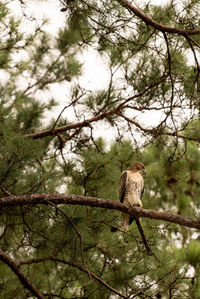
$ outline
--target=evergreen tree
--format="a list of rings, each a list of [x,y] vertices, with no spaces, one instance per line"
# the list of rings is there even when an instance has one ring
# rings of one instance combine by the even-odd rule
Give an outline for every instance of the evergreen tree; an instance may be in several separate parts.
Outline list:
[[[199,148],[199,47],[200,21],[198,1],[189,1],[176,5],[175,1],[159,6],[140,4],[139,9],[125,0],[113,1],[67,0],[62,2],[61,13],[66,14],[66,23],[56,37],[44,31],[44,23],[28,34],[21,24],[26,15],[21,20],[16,18],[5,1],[0,2],[1,39],[0,44],[0,62],[2,78],[0,85],[0,238],[0,298],[7,298],[200,298],[200,287],[199,198],[200,153]],[[121,172],[136,161],[141,161],[146,165],[145,192],[143,198],[143,209],[129,209],[118,202],[118,183]],[[110,80],[106,88],[90,92],[76,83],[81,72],[81,66],[77,55],[91,47],[106,57],[110,73]],[[145,236],[153,254],[149,256],[135,222],[126,233],[119,230],[121,210],[140,217]],[[60,88],[68,82],[71,94],[67,98],[64,107],[49,95],[54,87]],[[112,136],[112,142],[106,142],[104,130],[108,130]],[[101,136],[96,139],[98,128],[102,127]],[[21,3],[26,10],[28,0]]]

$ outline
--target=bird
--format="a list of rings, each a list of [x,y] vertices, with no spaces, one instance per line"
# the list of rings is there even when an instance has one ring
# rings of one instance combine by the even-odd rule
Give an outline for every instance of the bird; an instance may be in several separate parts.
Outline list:
[[[131,207],[135,206],[142,207],[142,197],[144,190],[144,180],[143,176],[146,174],[146,170],[144,165],[142,163],[139,162],[132,164],[127,170],[123,171],[119,181],[119,201]],[[132,222],[135,219],[126,213],[122,213],[121,218],[121,226],[120,230],[126,232],[129,230],[129,226]]]

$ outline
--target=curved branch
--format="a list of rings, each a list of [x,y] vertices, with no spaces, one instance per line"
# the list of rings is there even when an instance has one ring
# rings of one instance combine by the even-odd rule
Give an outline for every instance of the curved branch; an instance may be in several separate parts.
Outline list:
[[[139,93],[127,98],[125,100],[115,107],[103,112],[100,111],[99,113],[92,117],[83,121],[63,126],[50,129],[42,131],[24,135],[25,138],[31,138],[35,139],[42,138],[48,136],[52,136],[56,135],[61,132],[67,131],[73,129],[81,128],[90,126],[91,123],[104,119],[109,116],[115,114],[120,111],[124,109],[126,104],[132,100],[138,98],[142,96],[152,88],[159,85],[160,84],[165,80],[165,76],[162,76],[159,81],[158,81],[147,87],[142,91]]]
[[[187,29],[175,28],[163,25],[164,24],[159,23],[152,19],[143,12],[137,8],[135,7],[126,0],[117,0],[122,3],[122,5],[126,7],[126,8],[137,16],[147,24],[158,30],[162,32],[165,32],[177,34],[185,36],[188,36],[198,34],[200,33],[200,29]]]
[[[15,273],[20,281],[24,287],[30,291],[36,298],[45,299],[45,295],[44,297],[37,288],[31,283],[20,269],[19,266],[20,265],[16,262],[8,255],[3,251],[0,248],[0,260],[6,264],[7,264],[10,269]]]
[[[79,265],[69,261],[67,261],[64,259],[59,258],[55,256],[48,256],[50,257],[38,258],[28,260],[24,260],[18,261],[19,266],[23,265],[43,262],[46,261],[53,261],[62,263],[73,267],[79,269],[79,270],[88,274],[88,271],[91,277],[92,277],[107,288],[108,289],[118,295],[122,298],[128,299],[129,297],[121,293],[115,289],[99,277],[95,274],[87,269]]]
[[[142,126],[136,121],[135,120],[128,117],[123,113],[121,112],[117,112],[118,115],[125,119],[128,123],[132,123],[133,124],[142,131],[142,132],[151,134],[155,136],[165,135],[166,136],[170,136],[178,138],[185,140],[191,141],[200,142],[200,138],[195,138],[183,135],[178,134],[178,132],[176,131],[172,132],[162,131],[159,129],[160,123],[158,127],[156,128],[146,128]]]
[[[29,194],[25,195],[11,196],[0,198],[0,207],[7,207],[24,205],[47,204],[50,202],[56,204],[62,204],[81,205],[102,208],[108,209],[112,209],[127,213],[134,217],[143,217],[157,220],[161,220],[181,225],[182,226],[200,229],[200,219],[190,218],[192,217],[186,217],[176,214],[167,212],[150,210],[145,209],[137,207],[133,207],[131,208],[117,201],[93,197],[89,197],[78,195],[69,195],[57,193],[49,194],[42,193],[40,194]]]

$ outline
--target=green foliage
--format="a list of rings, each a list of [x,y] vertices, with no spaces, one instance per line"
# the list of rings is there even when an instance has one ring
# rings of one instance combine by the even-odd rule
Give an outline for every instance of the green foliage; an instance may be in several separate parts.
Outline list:
[[[187,249],[185,251],[185,260],[190,264],[195,267],[198,263],[199,265],[200,259],[200,245],[199,240],[194,240],[190,242]]]
[[[135,16],[117,1],[76,1],[66,1],[66,22],[55,37],[45,31],[42,25],[29,34],[21,27],[23,21],[14,17],[4,1],[0,2],[0,31],[2,38],[0,42],[0,66],[3,76],[0,86],[0,197],[6,201],[6,196],[59,192],[89,196],[118,201],[118,184],[121,173],[136,161],[143,161],[147,170],[142,206],[146,209],[177,213],[183,216],[199,218],[200,155],[199,148],[199,66],[195,59],[194,49],[183,36],[159,32]],[[121,216],[118,211],[77,205],[53,205],[49,202],[45,205],[23,205],[8,208],[2,207],[0,213],[0,249],[14,259],[23,273],[44,296],[50,298],[118,298],[113,289],[131,298],[200,298],[200,280],[199,276],[200,246],[198,232],[172,223],[142,218],[141,223],[147,240],[154,255],[148,256],[135,222],[131,223],[129,232],[124,233],[119,230],[113,233],[111,229],[120,227]],[[108,65],[111,76],[107,85],[90,92],[72,83],[81,73],[81,65],[77,58],[89,45],[108,58]],[[173,3],[163,6],[148,5],[142,9],[151,17],[164,25],[188,29],[199,24],[198,1],[191,1],[176,7]],[[32,298],[33,296],[5,263],[0,261],[0,298]],[[66,99],[64,106],[58,109],[58,102],[50,95],[53,88],[58,88],[62,85],[71,87],[71,93],[60,97]],[[151,112],[153,121],[155,111],[161,112],[159,124],[149,126],[140,120],[143,112]],[[112,142],[105,142],[105,129],[112,135]],[[54,128],[66,126],[72,127],[55,134]],[[34,132],[39,134],[33,139],[29,134]],[[96,131],[99,116],[100,133]],[[189,61],[191,53],[194,57],[194,62]],[[43,131],[48,132],[47,136],[39,135]],[[193,38],[198,43],[198,35]],[[116,112],[106,114],[111,109]]]
[[[90,36],[90,29],[86,21],[87,11],[81,11],[75,10],[73,14],[71,16],[66,25],[66,28],[60,29],[59,32],[57,41],[58,43],[58,49],[63,53],[64,53],[70,49],[72,45],[77,46],[77,43],[81,42],[83,37],[84,36],[86,40],[88,40],[89,42]]]

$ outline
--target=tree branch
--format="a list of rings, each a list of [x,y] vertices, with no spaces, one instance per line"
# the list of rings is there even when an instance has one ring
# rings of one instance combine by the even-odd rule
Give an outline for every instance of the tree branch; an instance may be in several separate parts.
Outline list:
[[[140,219],[136,217],[135,220],[137,226],[142,239],[144,245],[148,254],[149,255],[153,255],[155,256],[151,250],[146,239],[143,229],[139,220]]]
[[[45,296],[42,295],[39,290],[37,290],[35,286],[31,283],[20,269],[19,266],[20,265],[16,262],[8,255],[3,251],[0,248],[0,260],[6,264],[7,264],[10,269],[16,274],[18,278],[25,288],[29,290],[36,298],[45,299]]]
[[[188,36],[198,34],[200,33],[200,29],[185,29],[169,27],[159,23],[152,19],[143,12],[137,8],[135,7],[126,0],[117,0],[130,11],[140,18],[142,20],[148,25],[149,25],[158,30],[162,32],[165,32],[177,34],[185,36]]]
[[[177,214],[166,212],[161,211],[147,210],[142,208],[136,207],[131,208],[117,201],[93,197],[89,197],[78,195],[69,195],[57,193],[49,194],[42,193],[40,194],[29,194],[25,195],[11,196],[0,198],[0,208],[7,207],[25,205],[48,204],[50,202],[56,204],[54,205],[61,204],[81,205],[101,208],[118,210],[118,211],[127,213],[134,217],[143,217],[152,219],[165,221],[181,225],[182,226],[193,228],[200,229],[200,219],[197,219],[189,217],[185,217]]]
[[[142,126],[136,121],[135,120],[128,117],[123,113],[121,112],[117,112],[118,115],[125,119],[128,123],[132,123],[133,124],[138,128],[145,133],[147,133],[151,134],[155,136],[165,135],[166,136],[170,136],[178,138],[185,140],[192,141],[200,142],[200,138],[199,137],[195,138],[179,134],[178,131],[170,132],[165,131],[161,131],[159,127],[160,125],[160,123],[157,127],[153,128],[146,128]]]
[[[142,96],[152,88],[159,85],[160,84],[165,80],[165,76],[162,76],[159,81],[158,81],[147,87],[141,92],[125,99],[120,104],[115,107],[103,112],[100,111],[99,113],[94,116],[83,121],[63,126],[49,129],[47,130],[42,131],[24,135],[25,138],[31,138],[35,139],[42,138],[48,136],[53,136],[58,134],[59,133],[73,129],[81,128],[90,126],[91,123],[104,119],[109,116],[115,114],[120,111],[124,109],[126,104],[134,99],[138,98]]]
[[[73,267],[79,269],[79,270],[88,274],[88,270],[91,277],[92,277],[107,288],[111,291],[120,296],[120,298],[129,298],[129,297],[119,292],[95,274],[87,269],[82,267],[79,265],[69,261],[67,261],[64,259],[59,258],[55,256],[48,256],[50,257],[38,258],[28,260],[24,260],[18,261],[19,266],[23,265],[37,263],[47,261],[53,261],[62,263]]]

